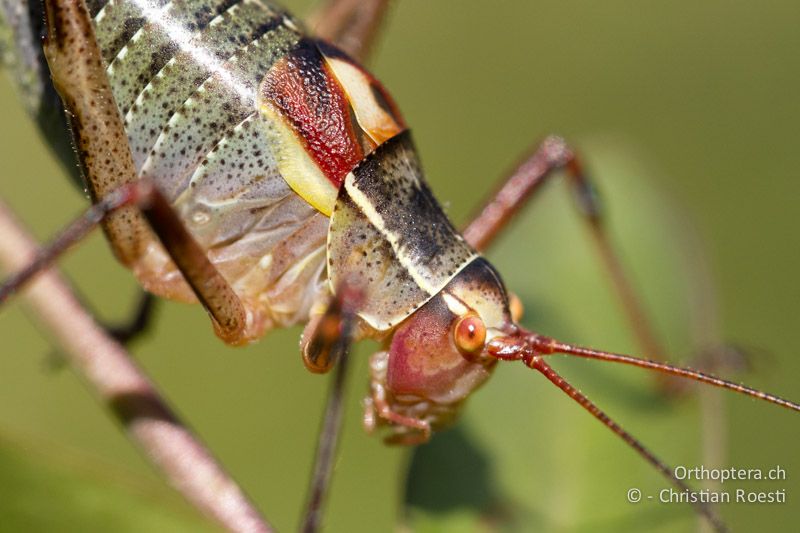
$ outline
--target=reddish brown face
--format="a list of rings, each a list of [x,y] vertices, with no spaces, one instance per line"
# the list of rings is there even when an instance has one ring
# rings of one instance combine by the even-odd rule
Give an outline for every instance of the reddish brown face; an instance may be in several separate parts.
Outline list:
[[[512,324],[507,297],[501,281],[491,266],[482,259],[478,259],[462,271],[439,293],[396,328],[387,345],[387,350],[374,355],[371,362],[372,378],[371,396],[367,400],[366,424],[369,430],[378,425],[390,425],[393,433],[389,440],[405,443],[426,441],[431,431],[445,426],[455,418],[463,401],[490,376],[497,360],[485,353],[486,343],[494,336],[503,334]]]
[[[442,295],[438,295],[400,326],[392,339],[389,351],[386,386],[396,398],[417,397],[438,403],[450,404],[460,401],[488,378],[493,361],[482,362],[473,356],[482,352],[486,332],[482,320],[476,315],[470,314],[462,318],[450,311]],[[468,350],[459,349],[466,343]]]

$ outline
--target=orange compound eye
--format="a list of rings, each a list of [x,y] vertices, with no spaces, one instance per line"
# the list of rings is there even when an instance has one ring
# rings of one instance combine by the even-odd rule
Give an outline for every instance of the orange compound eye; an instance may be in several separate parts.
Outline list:
[[[486,337],[486,328],[481,318],[475,315],[468,315],[459,319],[454,328],[454,340],[457,347],[460,351],[466,354],[475,354],[483,349]]]

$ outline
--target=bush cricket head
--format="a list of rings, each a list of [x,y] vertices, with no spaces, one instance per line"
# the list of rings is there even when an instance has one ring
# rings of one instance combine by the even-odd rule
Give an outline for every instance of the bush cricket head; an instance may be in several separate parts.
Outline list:
[[[512,311],[520,308],[515,297],[510,298],[497,272],[485,259],[479,257],[461,271],[436,295],[400,324],[384,342],[384,349],[373,356],[370,364],[371,376],[370,395],[366,401],[365,424],[370,431],[377,426],[388,425],[390,433],[386,441],[410,444],[426,441],[431,432],[442,428],[454,421],[465,400],[489,378],[498,360],[489,353],[487,348],[495,338],[505,338],[518,330],[515,322],[520,316],[513,316]]]

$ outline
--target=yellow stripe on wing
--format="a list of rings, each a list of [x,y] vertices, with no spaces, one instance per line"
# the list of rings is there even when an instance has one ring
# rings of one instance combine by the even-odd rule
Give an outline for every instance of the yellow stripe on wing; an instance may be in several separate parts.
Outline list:
[[[265,102],[260,105],[259,110],[272,126],[271,136],[273,140],[275,153],[279,171],[290,187],[300,196],[312,206],[326,216],[330,217],[339,191],[315,163],[293,129],[284,118],[271,104]]]

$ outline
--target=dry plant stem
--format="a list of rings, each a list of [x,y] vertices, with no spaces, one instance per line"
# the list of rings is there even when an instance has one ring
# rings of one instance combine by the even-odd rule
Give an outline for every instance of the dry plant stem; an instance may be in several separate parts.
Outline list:
[[[202,512],[230,531],[264,532],[273,530],[239,487],[199,440],[179,421],[162,399],[152,383],[135,364],[124,349],[107,335],[81,306],[64,281],[54,270],[40,273],[22,294],[25,300],[62,350],[73,368],[108,406],[130,437],[152,463],[187,500]],[[14,218],[6,206],[0,201],[0,266],[7,271],[16,271],[30,263],[37,254],[38,246]]]

